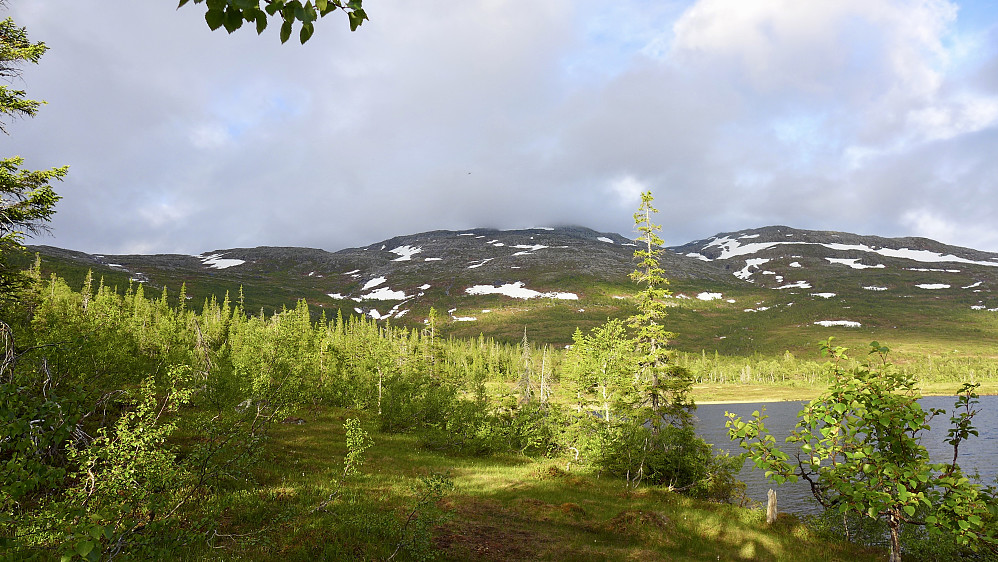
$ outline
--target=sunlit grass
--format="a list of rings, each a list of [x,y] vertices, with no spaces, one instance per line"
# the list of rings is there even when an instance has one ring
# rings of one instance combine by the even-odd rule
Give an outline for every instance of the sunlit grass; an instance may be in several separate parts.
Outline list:
[[[772,526],[765,525],[762,511],[694,500],[658,487],[627,488],[622,480],[586,473],[568,458],[530,458],[522,456],[478,457],[446,454],[423,448],[415,435],[379,433],[371,418],[363,424],[376,443],[366,454],[360,476],[345,481],[338,498],[317,510],[338,488],[345,448],[344,420],[365,415],[348,409],[305,409],[293,415],[306,420],[302,425],[277,424],[250,481],[219,491],[207,508],[217,519],[204,544],[190,544],[188,555],[192,559],[299,560],[332,559],[386,559],[396,548],[400,526],[415,505],[420,478],[434,472],[449,474],[455,487],[439,504],[451,517],[433,528],[432,552],[447,560],[876,560],[879,553],[817,539],[795,517],[783,516]]]

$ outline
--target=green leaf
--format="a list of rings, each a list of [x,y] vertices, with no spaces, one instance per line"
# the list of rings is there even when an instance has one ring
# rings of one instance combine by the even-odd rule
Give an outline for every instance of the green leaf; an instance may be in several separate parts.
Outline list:
[[[94,541],[83,541],[77,544],[76,551],[80,556],[85,557],[92,551],[95,545]]]
[[[362,10],[359,9],[348,13],[348,17],[350,25],[351,31],[355,31],[363,22],[363,21],[368,19],[366,13]]]
[[[314,32],[314,28],[312,23],[308,22],[303,25],[300,31],[300,40],[301,44],[305,44]]]
[[[906,505],[902,508],[909,517],[914,516],[916,510],[914,506],[910,505]]]
[[[242,14],[237,9],[229,8],[225,13],[225,18],[224,25],[227,32],[231,33],[238,29],[242,26],[243,22]]]
[[[287,42],[291,34],[292,30],[292,26],[291,21],[286,21],[282,25],[280,33],[280,39],[282,44]]]
[[[178,9],[188,3],[189,0],[180,0],[178,5]]]
[[[225,20],[225,12],[221,10],[213,10],[209,9],[205,15],[205,21],[211,30],[216,30],[224,24]]]

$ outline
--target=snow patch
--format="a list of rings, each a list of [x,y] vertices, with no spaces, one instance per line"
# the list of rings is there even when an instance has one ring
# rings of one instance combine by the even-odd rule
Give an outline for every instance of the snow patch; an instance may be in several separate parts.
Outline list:
[[[875,286],[865,286],[861,288],[865,289],[863,290],[878,291],[885,291],[889,289],[887,287]]]
[[[452,320],[460,322],[467,321],[477,321],[477,317],[462,317],[452,316]]]
[[[948,289],[952,287],[947,284],[942,284],[936,283],[938,284],[917,284],[916,287],[929,290]]]
[[[485,258],[484,260],[478,263],[474,263],[471,265],[467,267],[467,269],[471,269],[478,268],[493,260],[495,258]]]
[[[514,248],[527,250],[531,252],[536,251],[542,249],[549,248],[549,246],[537,244],[533,245],[517,245],[511,246]],[[523,253],[518,253],[513,255],[519,255]]]
[[[213,255],[200,256],[203,265],[216,269],[225,269],[231,267],[240,265],[245,263],[245,260],[237,259],[225,259],[221,257],[225,254],[211,254]]]
[[[612,244],[614,243],[612,239],[605,237],[600,236],[602,237],[597,237],[597,240],[608,243]]]
[[[700,300],[705,301],[719,300],[723,298],[722,293],[702,292],[697,294],[696,298]]]
[[[703,255],[699,253],[692,252],[686,254],[686,257],[689,257],[708,262],[712,260]]]
[[[810,289],[812,287],[808,281],[802,281],[798,281],[793,283],[776,287],[777,290],[792,288]]]
[[[417,288],[420,290],[425,290],[430,288],[432,286],[429,284],[424,284]]]
[[[836,293],[830,292],[823,292],[821,293],[811,293],[811,296],[818,297],[826,299],[832,298],[836,296]]]
[[[545,293],[525,288],[524,282],[518,282],[506,284],[497,287],[490,285],[477,285],[466,289],[465,292],[471,295],[478,295],[499,294],[515,298],[525,299],[538,298],[547,298],[567,300],[578,300],[578,295],[566,292],[553,292]]]
[[[378,289],[370,293],[360,296],[364,300],[403,300],[408,298],[403,291],[392,291],[389,287],[385,286]]]
[[[352,275],[357,273],[361,270],[358,269],[353,270],[348,272],[345,272],[344,275]]]
[[[956,273],[960,273],[961,270],[949,269],[943,269],[921,268],[905,268],[909,271],[926,272],[937,272]]]
[[[975,288],[982,285],[983,281],[978,281],[970,285],[961,288],[964,289],[970,289]]]
[[[370,280],[363,286],[361,290],[364,291],[385,283],[387,279],[384,277],[378,277]]]
[[[341,300],[345,300],[347,297],[339,293],[329,293],[326,295],[333,299]]]
[[[825,320],[813,322],[813,324],[822,326],[827,327],[839,326],[844,327],[854,327],[856,328],[861,327],[861,323],[853,321],[843,320]]]
[[[442,261],[443,258],[437,257],[426,257],[428,258],[424,258],[424,262],[435,261]]]
[[[743,269],[734,273],[737,278],[744,280],[748,280],[752,276],[751,268],[756,268],[772,260],[765,258],[751,258],[746,260],[746,264]]]
[[[412,256],[413,255],[421,252],[423,250],[419,247],[413,247],[406,245],[394,248],[389,252],[401,256],[391,261],[410,261]]]
[[[795,261],[789,264],[789,267],[797,268],[801,268],[802,266],[799,262]]]

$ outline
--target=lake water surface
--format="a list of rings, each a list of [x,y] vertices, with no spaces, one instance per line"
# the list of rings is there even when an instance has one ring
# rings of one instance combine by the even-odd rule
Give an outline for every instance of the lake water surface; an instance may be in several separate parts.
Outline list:
[[[792,452],[785,440],[797,422],[797,414],[807,401],[788,401],[786,402],[699,405],[696,413],[698,433],[718,451],[729,451],[733,455],[740,453],[740,448],[728,439],[725,412],[732,412],[747,420],[753,411],[766,407],[766,426],[777,442],[787,453]],[[984,484],[993,484],[998,473],[998,396],[982,396],[977,407],[980,411],[972,420],[980,435],[961,444],[958,462],[965,474],[970,475],[978,471]],[[763,472],[757,469],[751,461],[746,461],[738,477],[747,484],[747,496],[758,502],[765,502],[769,488],[777,489],[779,510],[784,512],[817,513],[821,508],[814,499],[806,482],[789,483],[778,487],[764,478]],[[953,448],[945,443],[955,397],[933,396],[919,400],[924,409],[943,408],[948,414],[938,416],[931,421],[932,430],[925,435],[922,444],[928,449],[932,462],[950,462]]]

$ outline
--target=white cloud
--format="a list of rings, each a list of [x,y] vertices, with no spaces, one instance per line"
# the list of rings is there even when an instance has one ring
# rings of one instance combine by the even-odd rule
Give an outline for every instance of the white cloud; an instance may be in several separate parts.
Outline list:
[[[649,189],[648,186],[629,174],[612,181],[609,185],[609,190],[615,197],[618,205],[629,208],[634,207],[641,202],[641,194]]]
[[[86,3],[11,3],[10,15],[51,48],[39,65],[24,69],[28,94],[48,101],[38,118],[12,123],[11,153],[23,154],[32,168],[72,164],[53,223],[55,238],[44,243],[115,254],[126,247],[195,253],[209,249],[259,245],[317,246],[333,250],[434,228],[525,227],[535,224],[582,224],[606,232],[628,232],[641,191],[652,190],[668,221],[666,241],[678,244],[722,232],[773,224],[887,235],[943,235],[964,245],[998,250],[998,231],[985,227],[998,212],[993,186],[998,167],[989,156],[998,150],[998,44],[984,33],[996,24],[992,11],[968,11],[973,25],[960,25],[964,7],[945,0],[681,0],[676,2],[540,0],[531,4],[529,17],[498,0],[412,2],[385,0],[369,10],[372,20],[352,34],[336,13],[322,20],[308,45],[280,44],[274,26],[259,37],[248,28],[230,35],[205,28],[202,5],[107,0],[98,11]],[[904,214],[928,208],[948,229]],[[150,202],[149,192],[168,194],[162,207]]]

